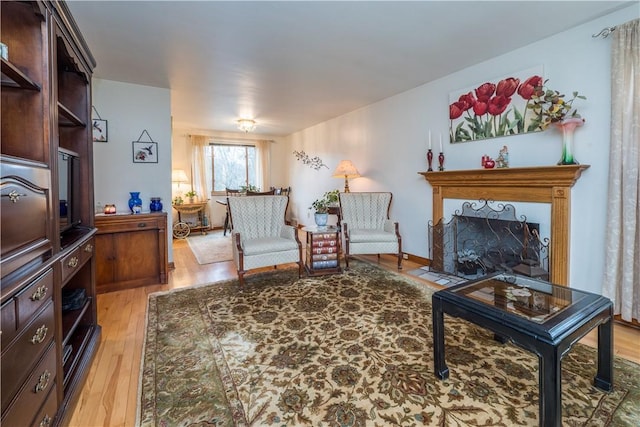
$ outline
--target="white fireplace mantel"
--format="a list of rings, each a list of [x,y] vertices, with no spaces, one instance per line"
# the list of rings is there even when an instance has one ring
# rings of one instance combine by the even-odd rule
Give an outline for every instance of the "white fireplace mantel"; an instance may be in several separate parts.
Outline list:
[[[570,218],[570,204],[571,188],[581,175],[582,171],[588,169],[590,165],[564,165],[560,166],[490,169],[419,172],[433,187],[433,222],[437,223],[443,216],[443,199],[483,200],[547,203],[551,204],[550,237],[550,279],[552,283],[567,285],[569,280]]]

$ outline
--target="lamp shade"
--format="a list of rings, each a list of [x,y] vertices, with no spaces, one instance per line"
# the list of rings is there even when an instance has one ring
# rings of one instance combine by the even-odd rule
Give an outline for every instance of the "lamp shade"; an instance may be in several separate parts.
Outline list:
[[[342,160],[336,168],[333,174],[333,177],[348,178],[352,178],[359,177],[360,175],[357,169],[350,160]]]
[[[189,180],[185,171],[181,169],[175,169],[173,170],[172,171],[172,182],[179,183],[184,183],[189,182]]]

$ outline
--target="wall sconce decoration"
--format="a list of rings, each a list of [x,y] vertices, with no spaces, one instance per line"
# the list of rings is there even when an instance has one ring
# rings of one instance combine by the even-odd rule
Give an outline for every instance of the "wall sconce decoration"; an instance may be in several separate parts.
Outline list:
[[[333,173],[333,177],[340,177],[338,178],[344,177],[345,183],[345,187],[343,191],[347,193],[350,192],[348,182],[348,178],[355,178],[361,176],[356,168],[350,160],[342,160],[337,167]]]
[[[254,120],[248,119],[240,119],[238,120],[237,121],[238,129],[247,133],[254,130],[256,127],[256,123]]]

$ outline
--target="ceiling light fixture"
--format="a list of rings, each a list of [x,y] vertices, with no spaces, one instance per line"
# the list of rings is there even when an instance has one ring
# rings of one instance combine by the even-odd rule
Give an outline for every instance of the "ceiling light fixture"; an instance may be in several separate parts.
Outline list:
[[[238,129],[243,131],[247,133],[254,130],[256,126],[256,122],[254,120],[248,119],[241,119],[237,120]]]

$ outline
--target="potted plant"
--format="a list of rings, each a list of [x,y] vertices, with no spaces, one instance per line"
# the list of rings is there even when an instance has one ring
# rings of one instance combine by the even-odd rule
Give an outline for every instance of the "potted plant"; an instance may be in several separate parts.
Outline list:
[[[326,226],[328,220],[328,216],[329,208],[338,204],[338,198],[339,190],[332,190],[334,191],[325,192],[322,197],[315,200],[311,205],[310,209],[314,209],[315,212],[314,217],[317,226],[322,227]]]
[[[195,199],[197,195],[197,194],[195,191],[191,190],[187,192],[186,191],[185,196],[189,199],[189,203],[194,203]]]

